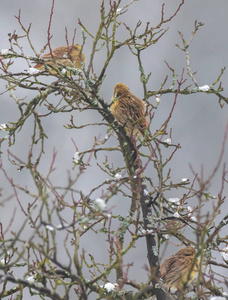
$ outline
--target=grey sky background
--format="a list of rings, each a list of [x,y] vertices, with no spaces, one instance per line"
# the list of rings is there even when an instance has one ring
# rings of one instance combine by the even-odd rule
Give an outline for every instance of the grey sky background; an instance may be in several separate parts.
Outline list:
[[[185,54],[174,45],[182,44],[178,31],[182,32],[186,41],[188,41],[194,28],[195,19],[205,24],[197,33],[189,49],[192,72],[197,71],[195,78],[200,86],[212,84],[218,76],[222,67],[227,66],[228,62],[227,18],[228,4],[227,0],[191,0],[186,2],[176,17],[163,28],[170,28],[159,42],[145,51],[142,56],[145,73],[153,72],[148,85],[148,90],[157,90],[168,74],[167,88],[171,86],[172,76],[165,63],[166,60],[179,76],[186,67]],[[228,110],[226,105],[221,109],[215,96],[200,93],[187,96],[179,96],[169,128],[172,128],[172,139],[175,144],[180,143],[181,149],[177,152],[169,166],[172,170],[172,181],[176,182],[186,177],[193,181],[193,175],[188,167],[191,163],[196,173],[200,173],[201,166],[203,166],[205,179],[211,174],[218,161],[224,137],[226,123],[228,119]],[[74,146],[71,140],[73,138],[81,152],[91,146],[95,135],[105,136],[107,128],[95,126],[78,131],[74,130],[67,130],[62,126],[70,123],[71,114],[73,114],[76,124],[101,122],[101,118],[94,110],[79,114],[70,113],[52,115],[48,118],[44,118],[43,123],[48,136],[45,147],[45,154],[39,167],[45,174],[48,170],[53,154],[53,148],[58,151],[55,164],[56,170],[51,177],[55,186],[64,186],[67,182],[67,170],[73,174],[77,173],[77,168],[73,170],[72,158],[75,152]],[[31,1],[23,0],[17,1],[9,0],[1,2],[0,19],[0,49],[9,48],[8,33],[15,31],[19,34],[23,33],[15,17],[21,8],[21,20],[25,27],[32,23],[30,38],[38,54],[47,41],[47,31],[52,1],[42,0],[35,0]],[[78,18],[93,35],[96,31],[100,20],[99,8],[101,1],[95,0],[56,0],[51,31],[53,37],[51,41],[52,49],[65,44],[65,27],[67,27],[69,40],[73,37],[74,28],[77,28],[76,42],[80,44],[82,40]],[[138,68],[137,58],[131,54],[127,47],[122,47],[115,55],[107,71],[107,75],[101,89],[101,96],[109,103],[113,93],[113,88],[116,83],[121,82],[125,83],[136,96],[143,98],[143,91]],[[165,3],[165,17],[169,17],[176,9],[180,1],[141,0],[132,5],[126,13],[120,19],[133,28],[139,19],[143,22],[142,31],[147,21],[152,26],[156,26],[160,19],[162,3]],[[146,271],[142,268],[147,262],[145,248],[145,241],[140,240],[129,257],[129,261],[134,261],[134,266],[130,272],[133,278],[140,282],[147,279]],[[100,262],[108,258],[106,237],[91,233],[90,237],[82,238],[82,246],[86,248],[86,253],[92,253]],[[82,189],[85,193],[107,178],[106,174],[101,173],[94,158],[91,163],[92,167],[87,170],[76,184],[75,189]],[[21,159],[26,159],[31,141],[31,128],[34,120],[30,119],[24,128],[18,135],[16,144],[9,150]],[[19,115],[12,98],[6,93],[0,96],[0,123],[15,122]],[[170,94],[161,97],[161,102],[157,109],[151,127],[151,133],[155,132],[167,118],[175,96]],[[11,165],[7,158],[7,143],[4,144],[2,158],[4,167],[16,183],[29,186],[31,182],[29,171],[25,170],[19,173],[16,166]],[[1,208],[0,218],[3,224],[8,224],[15,208],[16,217],[12,228],[16,229],[21,223],[23,216],[14,198],[7,207]],[[128,212],[130,202],[118,195],[108,204],[108,208],[113,207],[113,213],[125,216]],[[221,188],[222,164],[210,187],[210,192],[216,196]],[[99,51],[96,56],[94,69],[97,75],[103,66],[105,51]],[[15,95],[29,101],[37,94],[33,92],[17,89]],[[13,192],[1,172],[0,183],[4,187],[3,196],[11,195]],[[17,73],[28,68],[24,60],[18,60],[13,67]],[[21,44],[26,55],[35,56],[25,38]],[[223,94],[228,97],[228,75],[226,70],[222,78],[224,90]],[[84,50],[85,56],[90,57],[92,41],[88,36]],[[118,37],[121,41],[129,35],[122,25],[118,32]],[[169,192],[166,197],[181,197],[183,191]],[[113,154],[113,163],[117,167],[121,158],[118,154]],[[228,162],[228,146],[227,144],[222,162]],[[166,256],[177,251],[176,245],[172,245],[173,240],[170,244],[170,252]],[[146,171],[155,181],[153,168]],[[4,89],[4,83],[0,81],[0,94]],[[117,144],[116,139],[112,138],[109,145]],[[98,161],[102,162],[105,158],[99,154]],[[55,104],[55,99],[52,94],[49,100]],[[60,242],[65,233],[58,233]],[[94,194],[94,198],[101,196],[100,191]],[[155,97],[148,100],[155,105]],[[193,201],[188,204],[193,207],[197,204]],[[40,106],[40,112],[47,111]],[[0,137],[4,136],[5,132],[0,132]],[[115,277],[111,273],[110,282]],[[24,199],[26,206],[29,199]],[[217,223],[222,219],[218,216]],[[129,2],[123,0],[123,5]],[[224,196],[228,191],[226,186]],[[66,211],[66,217],[71,213]],[[188,85],[192,83],[188,78]],[[64,254],[61,260],[65,260]]]

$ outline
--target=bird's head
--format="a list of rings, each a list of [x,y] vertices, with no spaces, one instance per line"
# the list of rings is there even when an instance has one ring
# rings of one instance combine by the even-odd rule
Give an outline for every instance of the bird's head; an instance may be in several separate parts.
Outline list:
[[[184,256],[192,256],[196,255],[196,253],[195,249],[191,246],[187,246],[187,247],[180,249],[177,253],[177,255]]]
[[[123,83],[119,83],[115,85],[113,94],[113,98],[117,98],[129,92],[129,88],[124,84]]]

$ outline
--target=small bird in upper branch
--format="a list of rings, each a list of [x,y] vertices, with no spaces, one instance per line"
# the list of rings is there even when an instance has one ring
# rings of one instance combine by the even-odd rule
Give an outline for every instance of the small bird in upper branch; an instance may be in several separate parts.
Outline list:
[[[195,259],[196,255],[195,249],[191,246],[186,247],[181,249],[175,254],[166,259],[165,260],[160,267],[161,277],[165,286],[169,288],[180,290],[187,284],[191,283],[193,280],[199,267],[199,261],[200,263],[199,257]]]
[[[124,126],[126,131],[127,135],[131,136],[136,137],[139,132],[143,137],[149,133],[149,126],[148,121],[146,117],[146,107],[145,102],[138,98],[130,92],[129,88],[123,83],[119,83],[115,85],[112,99],[112,103],[110,108],[113,115],[120,125]]]
[[[45,54],[40,57],[45,61],[44,64],[38,64],[33,67],[43,72],[47,67],[52,74],[56,74],[57,72],[53,68],[57,69],[59,64],[70,67],[75,68],[81,68],[82,64],[82,62],[85,62],[85,56],[81,50],[81,46],[77,44],[72,45],[74,46],[65,46],[59,47],[53,50],[52,53]]]

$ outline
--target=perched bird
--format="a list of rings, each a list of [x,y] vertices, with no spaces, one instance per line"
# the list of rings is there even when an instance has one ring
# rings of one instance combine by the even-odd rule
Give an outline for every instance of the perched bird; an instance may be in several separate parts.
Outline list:
[[[110,108],[113,115],[120,125],[121,125],[125,128],[126,132],[129,136],[132,136],[136,137],[139,132],[143,137],[149,132],[149,126],[148,121],[146,117],[146,106],[144,102],[131,93],[129,89],[124,83],[119,83],[115,85],[112,99],[112,103]]]
[[[44,64],[37,64],[33,67],[41,71],[43,71],[47,68],[51,73],[56,74],[56,71],[52,68],[53,66],[56,70],[58,68],[58,64],[74,68],[81,68],[81,63],[86,61],[85,60],[85,56],[81,50],[81,46],[77,44],[72,45],[74,46],[65,46],[59,47],[53,50],[52,53],[45,54],[40,57],[44,60]]]
[[[175,254],[166,259],[165,260],[160,267],[161,277],[165,286],[169,288],[180,290],[183,289],[184,285],[192,282],[198,270],[200,261],[198,257],[195,260],[196,253],[195,249],[191,246],[186,247],[181,249]]]

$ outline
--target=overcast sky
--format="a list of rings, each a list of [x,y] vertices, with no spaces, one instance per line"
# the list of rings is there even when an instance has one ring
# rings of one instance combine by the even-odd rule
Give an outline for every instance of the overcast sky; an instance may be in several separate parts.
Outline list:
[[[184,33],[184,38],[188,41],[194,28],[195,20],[203,22],[204,26],[199,29],[189,49],[192,72],[197,71],[196,80],[200,86],[212,84],[218,76],[222,67],[227,66],[228,62],[228,42],[227,35],[228,21],[227,17],[228,5],[227,0],[191,0],[186,2],[172,22],[166,24],[163,28],[170,28],[160,41],[144,52],[142,56],[145,73],[153,72],[148,85],[148,90],[158,90],[166,75],[170,75],[165,87],[170,87],[172,79],[171,74],[166,65],[165,61],[174,69],[179,79],[184,67],[186,75],[186,64],[184,52],[176,47],[177,43],[181,45],[181,40],[178,31]],[[190,163],[198,174],[202,164],[204,168],[204,178],[208,177],[215,167],[219,157],[225,132],[225,127],[228,120],[228,109],[226,104],[222,109],[216,96],[200,93],[187,96],[178,96],[177,104],[168,129],[172,128],[172,138],[174,143],[180,143],[181,147],[169,166],[173,168],[172,181],[180,181],[183,177],[194,179],[189,167]],[[58,152],[56,162],[56,170],[52,178],[56,185],[64,185],[67,181],[67,170],[72,171],[72,160],[75,150],[71,138],[73,137],[81,151],[90,147],[94,136],[99,134],[103,138],[106,133],[106,127],[86,128],[80,131],[67,130],[62,126],[68,124],[72,113],[52,115],[43,123],[49,138],[46,142],[45,149],[46,153],[41,163],[41,167],[45,172],[50,163],[54,147]],[[8,0],[1,3],[0,18],[0,49],[9,48],[8,34],[15,30],[19,34],[23,34],[15,17],[21,8],[21,20],[25,27],[32,23],[30,38],[38,54],[47,41],[47,31],[52,1],[42,0],[37,1],[19,0]],[[56,0],[51,31],[53,35],[51,42],[53,49],[65,44],[65,26],[67,29],[70,42],[76,27],[76,43],[82,43],[80,26],[78,24],[78,18],[91,33],[95,34],[100,20],[99,7],[101,1],[89,0]],[[127,47],[122,47],[115,55],[107,71],[106,77],[101,88],[101,96],[109,103],[112,96],[114,85],[119,82],[125,83],[136,96],[143,98],[143,91],[138,68],[137,58],[130,53]],[[148,21],[152,26],[156,26],[160,18],[162,3],[165,3],[165,17],[169,17],[175,10],[180,2],[175,0],[141,0],[132,5],[127,13],[122,16],[121,20],[131,27],[135,26],[138,20],[142,21],[142,30]],[[0,96],[0,123],[15,122],[19,115],[12,98],[6,93]],[[152,133],[158,129],[167,117],[175,95],[169,94],[161,97],[161,103],[155,112],[155,116],[151,128]],[[14,154],[25,159],[27,157],[31,134],[30,127],[33,122],[31,118],[20,134],[20,142],[10,149]],[[105,174],[97,175],[96,161],[93,161],[94,167],[87,172],[75,188],[81,189],[86,192],[106,178]],[[30,180],[29,172],[25,170],[19,173],[13,165],[6,160],[7,143],[3,146],[4,153],[3,158],[4,166],[15,181],[23,185]],[[135,262],[140,274],[134,274],[135,278],[140,281],[146,279],[146,273],[142,267],[146,263],[145,246],[142,242],[137,247],[133,256],[142,257]],[[74,116],[77,124],[88,122],[101,122],[101,117],[95,112],[91,111]],[[124,216],[128,213],[129,203],[123,203],[122,199],[117,197],[115,202],[110,203],[110,207],[115,206],[114,211]],[[211,193],[216,195],[221,189],[222,164],[210,188]],[[37,93],[18,89],[15,94],[29,102]],[[9,213],[1,216],[1,220],[7,224],[8,217],[16,206],[18,216],[21,215],[17,203],[11,202],[12,206],[3,209]],[[105,53],[101,51],[97,53],[94,67],[98,74],[103,64]],[[99,259],[103,258],[106,245],[103,240],[103,249],[96,243],[93,250]],[[228,74],[226,70],[222,79],[224,90],[223,95],[228,96]],[[85,56],[90,57],[92,40],[88,36],[84,49]],[[22,71],[28,68],[24,60],[19,60],[15,64],[15,71]],[[35,55],[24,38],[21,43],[26,55]],[[123,40],[128,34],[124,26],[118,29],[118,39]],[[0,181],[5,184],[4,195],[10,195],[12,191],[0,173]],[[222,163],[228,162],[228,145],[227,143]],[[175,194],[167,194],[166,197],[181,197],[181,192],[176,190]],[[84,245],[89,253],[90,241],[84,240]],[[119,156],[114,155],[114,163],[117,167]],[[4,89],[4,83],[0,81],[0,94]],[[152,176],[154,173],[152,168],[146,171]],[[148,100],[155,105],[155,97]],[[49,101],[54,103],[55,99],[52,95]],[[112,138],[113,145],[118,143]],[[123,5],[131,1],[123,1]],[[5,135],[0,131],[0,137]],[[188,84],[192,83],[188,78]],[[226,186],[226,195],[228,190]]]

